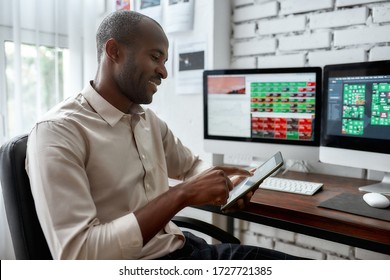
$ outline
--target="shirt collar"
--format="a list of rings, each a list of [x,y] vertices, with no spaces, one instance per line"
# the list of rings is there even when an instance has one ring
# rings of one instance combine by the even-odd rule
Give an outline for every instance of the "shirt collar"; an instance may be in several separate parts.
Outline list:
[[[138,115],[145,118],[145,110],[140,105],[136,104],[131,105],[129,109],[129,114],[126,114],[119,110],[102,97],[92,86],[92,81],[81,91],[81,93],[90,105],[110,126],[114,126],[124,116]]]

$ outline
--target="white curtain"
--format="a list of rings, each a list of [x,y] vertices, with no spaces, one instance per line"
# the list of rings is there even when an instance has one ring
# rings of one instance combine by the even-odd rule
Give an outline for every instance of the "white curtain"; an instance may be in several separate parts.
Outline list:
[[[68,96],[75,94],[82,89],[85,83],[94,78],[96,68],[95,31],[102,18],[108,13],[115,9],[115,0],[12,0],[0,0],[0,111],[0,144],[14,136],[28,132],[35,120],[56,103]],[[14,255],[5,213],[2,193],[0,187],[0,259],[13,259]],[[44,75],[45,66],[38,54],[46,51],[53,66],[47,75],[52,75],[51,86],[49,92],[45,92],[47,82]],[[24,64],[24,54],[32,51],[37,54],[34,60],[28,60],[28,68]],[[11,42],[12,58],[4,58],[7,51],[6,42]],[[33,77],[33,83],[25,84],[29,76]],[[42,46],[48,49],[41,50]],[[27,76],[25,71],[29,71]]]

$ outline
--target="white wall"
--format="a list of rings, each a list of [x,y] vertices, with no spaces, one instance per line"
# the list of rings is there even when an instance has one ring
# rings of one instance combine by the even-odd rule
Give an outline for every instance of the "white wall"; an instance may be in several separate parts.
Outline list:
[[[232,29],[231,46],[230,68],[249,68],[322,66],[330,64],[382,60],[390,60],[390,1],[370,0],[232,0],[231,26],[225,26]],[[235,232],[244,244],[250,244],[279,250],[305,257],[317,259],[390,259],[390,255],[384,255],[353,247],[266,226],[235,220]],[[166,114],[168,123],[190,148],[202,154],[202,101],[199,96],[181,97],[174,96],[174,87],[169,83],[162,94],[156,109]],[[313,163],[314,171],[359,177],[361,170]],[[197,217],[206,216],[205,220],[211,220],[207,215],[186,208],[183,213]],[[372,173],[372,178],[380,178],[381,174]],[[175,100],[179,100],[179,108],[173,105]],[[202,13],[199,17],[206,20]],[[160,106],[168,106],[163,110]]]
[[[299,0],[235,0],[233,4],[233,10],[232,23],[233,27],[231,68],[260,68],[322,66],[328,64],[347,63],[390,59],[390,1],[376,0],[323,0],[319,1]],[[343,167],[315,162],[307,162],[313,172],[355,177],[360,177],[363,173],[361,169]],[[383,178],[383,173],[369,172],[369,179],[379,179]]]
[[[228,0],[212,1],[218,8],[214,8],[210,1],[196,0],[194,32],[169,36],[174,48],[175,42],[204,33],[209,39],[208,46],[214,54],[209,56],[209,68],[256,68],[322,66],[330,64],[390,59],[390,1],[376,0],[322,0],[318,1],[304,0],[231,0],[231,7]],[[165,120],[184,143],[206,160],[211,161],[211,155],[203,150],[203,113],[201,92],[190,95],[178,95],[172,74],[163,84],[155,96],[152,108]],[[312,161],[307,163],[313,172],[334,174],[343,176],[360,177],[363,173],[360,169],[335,166]],[[381,179],[383,173],[369,172],[370,179]],[[215,38],[222,34],[231,34],[229,38]],[[230,21],[226,24],[226,15]],[[225,55],[227,47],[229,54]]]
[[[329,64],[382,60],[390,60],[390,1],[372,0],[317,0],[234,0],[232,22],[233,27],[231,68],[242,68],[323,66]],[[274,228],[240,221],[236,223],[236,232],[244,243],[258,245],[316,259],[390,259],[390,255],[384,255],[357,248]],[[328,165],[314,164],[314,170],[320,172],[327,171],[344,175],[359,176],[361,170],[336,167],[338,171]],[[382,175],[372,173],[372,177]]]
[[[233,48],[232,67],[247,67],[252,68],[257,67],[322,66],[329,64],[382,60],[390,59],[390,1],[378,0],[322,0],[318,1],[302,0],[268,0],[250,1],[234,0],[233,25]]]
[[[196,153],[206,160],[211,161],[211,155],[204,152],[203,147],[203,120],[202,89],[192,94],[181,95],[180,90],[176,88],[175,79],[175,73],[171,71],[168,75],[167,79],[163,81],[158,91],[154,96],[154,100],[150,107],[163,119],[165,120],[176,135],[180,138],[183,143],[191,148]],[[190,42],[196,38],[203,38],[206,40],[207,52],[207,68],[211,69],[216,68],[228,68],[230,63],[230,34],[231,30],[230,25],[230,2],[225,0],[195,0],[195,17],[193,30],[189,32],[176,33],[167,35],[170,41],[170,48],[174,49],[179,44],[185,42]],[[170,59],[177,59],[171,56]],[[218,16],[214,15],[218,12]]]

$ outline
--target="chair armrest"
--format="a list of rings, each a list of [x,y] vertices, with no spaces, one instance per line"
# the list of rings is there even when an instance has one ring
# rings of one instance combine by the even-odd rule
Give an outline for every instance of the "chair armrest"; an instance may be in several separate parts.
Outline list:
[[[216,226],[196,219],[187,217],[179,216],[175,216],[172,220],[176,225],[183,228],[192,229],[203,233],[222,242],[223,243],[227,243],[240,244],[240,240],[229,233],[221,229]]]

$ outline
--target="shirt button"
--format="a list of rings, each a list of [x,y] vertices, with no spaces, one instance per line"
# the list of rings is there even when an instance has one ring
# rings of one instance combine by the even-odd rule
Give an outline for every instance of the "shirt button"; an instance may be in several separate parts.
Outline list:
[[[140,156],[144,159],[146,158],[145,155]]]

